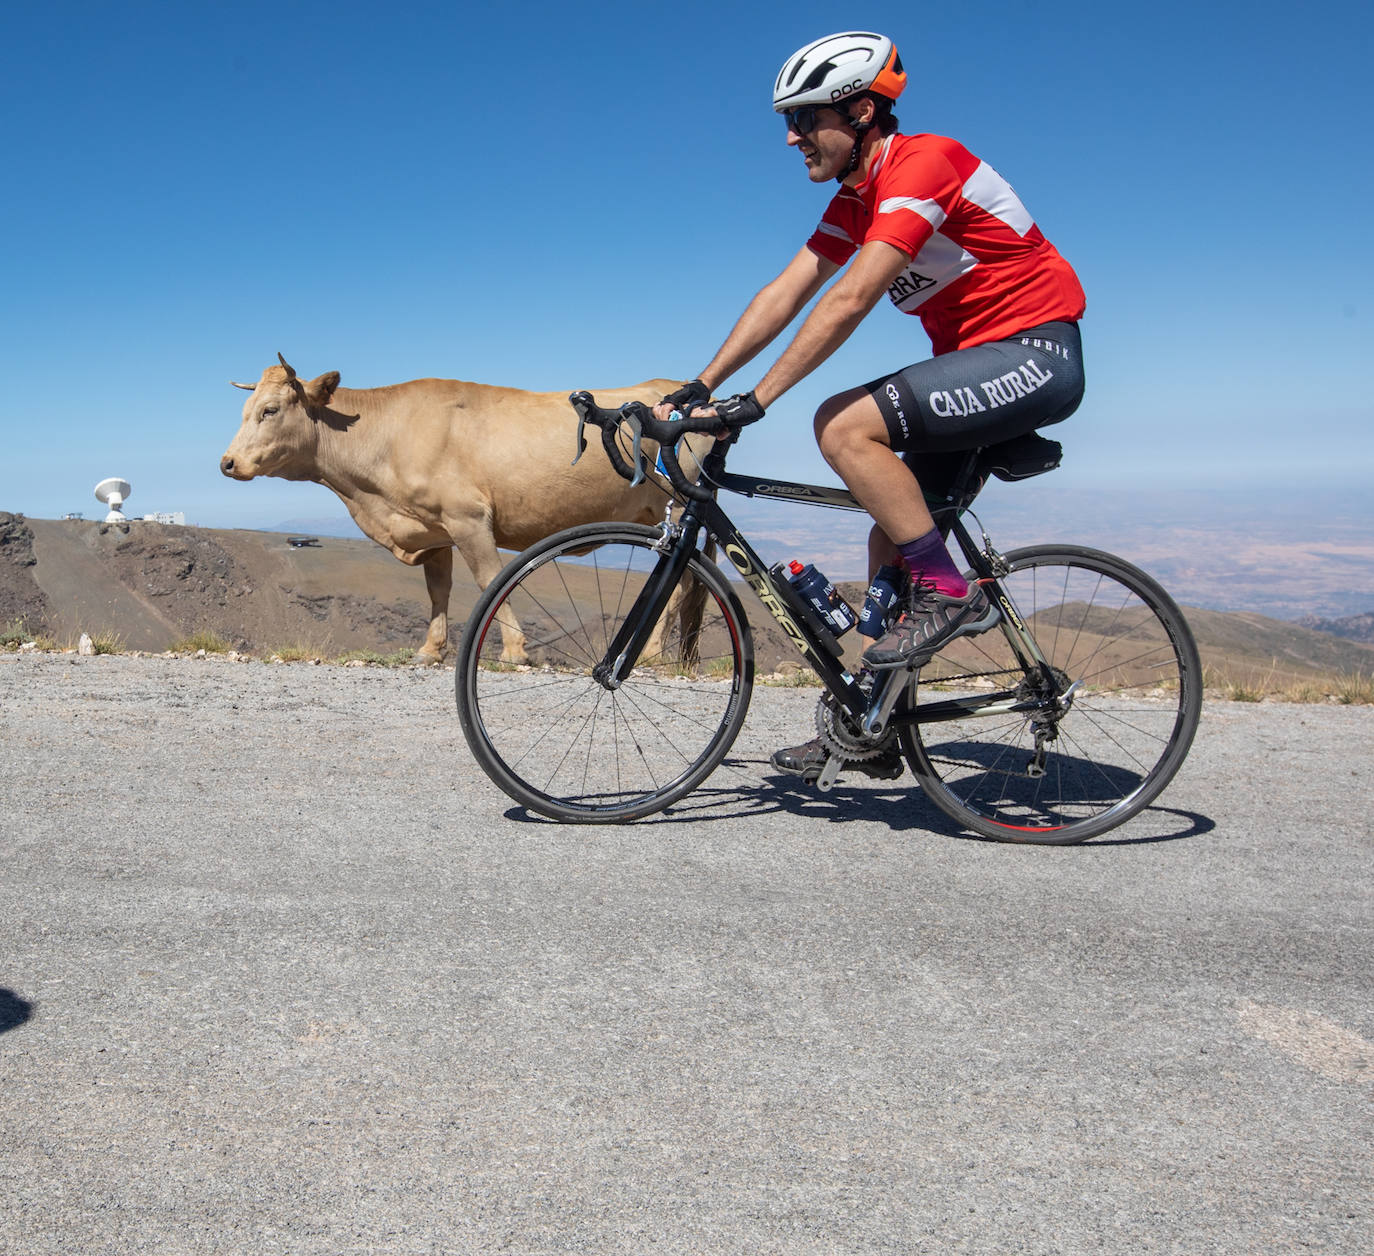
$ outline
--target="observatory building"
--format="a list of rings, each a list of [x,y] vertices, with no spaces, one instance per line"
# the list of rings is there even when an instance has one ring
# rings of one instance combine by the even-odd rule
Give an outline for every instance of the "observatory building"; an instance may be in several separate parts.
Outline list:
[[[95,486],[94,493],[96,499],[110,507],[104,522],[109,523],[125,521],[126,517],[121,508],[125,500],[131,493],[131,486],[127,480],[115,476],[101,481]]]
[[[122,511],[123,504],[132,491],[128,480],[112,476],[95,485],[94,493],[97,500],[109,506],[109,512],[104,518],[105,523],[127,522],[129,518]],[[185,525],[184,511],[171,512],[158,512],[134,517],[137,521],[176,525]],[[81,519],[79,512],[72,512],[66,518]]]

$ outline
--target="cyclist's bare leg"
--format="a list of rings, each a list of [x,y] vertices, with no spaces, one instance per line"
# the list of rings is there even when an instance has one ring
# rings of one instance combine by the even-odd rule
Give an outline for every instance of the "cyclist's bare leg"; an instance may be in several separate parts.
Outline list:
[[[890,445],[886,424],[876,402],[864,388],[842,392],[823,403],[815,418],[815,435],[822,454],[892,544],[898,545],[925,535],[935,527],[916,476]],[[873,541],[870,537],[870,564],[875,556]]]
[[[901,559],[900,552],[881,527],[875,524],[870,533],[868,543],[868,577],[870,582],[882,566],[899,566]]]
[[[901,562],[901,554],[896,544],[880,524],[875,523],[870,533],[868,541],[868,576],[870,580],[883,566],[898,566]],[[853,394],[842,394],[824,405],[816,418],[817,440],[820,445],[823,424],[826,431],[833,431],[832,424],[841,421],[839,413],[832,418],[828,408],[835,403],[846,402]],[[879,432],[876,438],[881,446],[891,452],[886,443],[886,433],[879,416]],[[918,492],[920,487],[907,461],[899,458],[909,480],[916,485]],[[871,398],[861,390],[856,391],[871,403]],[[834,438],[838,443],[839,437],[838,432]],[[923,494],[920,503],[925,506]]]
[[[875,669],[917,666],[953,637],[987,630],[999,617],[978,584],[967,584],[938,533],[913,470],[893,451],[886,421],[871,393],[862,387],[834,396],[821,406],[814,424],[820,451],[882,530],[901,550],[914,579],[910,599],[897,621],[863,653],[863,663]]]

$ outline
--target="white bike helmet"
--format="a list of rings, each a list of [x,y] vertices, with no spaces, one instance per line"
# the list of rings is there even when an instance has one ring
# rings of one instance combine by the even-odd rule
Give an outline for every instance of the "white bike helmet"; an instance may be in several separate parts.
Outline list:
[[[777,78],[773,94],[774,110],[780,112],[806,105],[833,105],[864,92],[873,92],[894,101],[904,89],[907,79],[895,46],[889,38],[878,34],[852,31],[829,35],[806,45],[787,59]]]

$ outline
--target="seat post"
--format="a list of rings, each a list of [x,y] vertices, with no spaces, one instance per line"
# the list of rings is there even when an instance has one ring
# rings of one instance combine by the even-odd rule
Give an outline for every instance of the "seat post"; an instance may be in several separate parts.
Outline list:
[[[945,456],[949,461],[945,464],[953,470],[945,479],[946,486],[942,495],[927,495],[927,503],[942,537],[947,539],[954,521],[960,512],[970,505],[985,483],[986,475],[980,464],[983,448],[975,448],[970,450],[953,452]]]

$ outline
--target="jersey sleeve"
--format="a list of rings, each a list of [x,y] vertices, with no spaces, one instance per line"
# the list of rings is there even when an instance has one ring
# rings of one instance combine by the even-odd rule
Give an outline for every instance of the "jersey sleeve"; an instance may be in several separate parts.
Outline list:
[[[829,261],[843,267],[864,241],[866,210],[861,199],[846,188],[833,198],[822,217],[821,221],[807,243],[812,252]]]
[[[880,191],[864,242],[880,240],[893,245],[914,258],[944,223],[972,169],[961,171],[957,163],[964,150],[960,149],[953,153],[914,147],[893,157],[891,166],[880,174]],[[976,160],[969,155],[969,162],[976,166]]]

